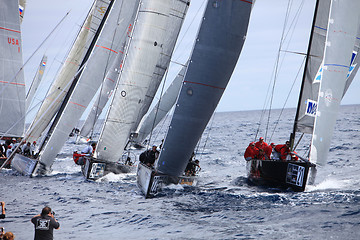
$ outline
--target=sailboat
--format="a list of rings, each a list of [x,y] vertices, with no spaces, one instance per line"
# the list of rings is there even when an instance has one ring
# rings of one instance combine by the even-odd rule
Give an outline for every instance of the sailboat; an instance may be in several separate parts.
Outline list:
[[[143,114],[141,109],[146,105],[150,106],[148,99],[152,99],[170,63],[171,56],[181,27],[190,2],[189,1],[175,0],[159,1],[161,0],[144,0],[140,6],[132,34],[132,38],[127,47],[126,56],[122,65],[122,68],[102,128],[93,158],[86,162],[84,174],[86,178],[95,180],[111,172],[119,173],[116,169],[125,172],[131,171],[134,167],[126,165],[128,158],[123,162],[121,158],[132,129],[136,129],[138,116]]]
[[[45,70],[47,60],[47,56],[45,55],[44,55],[41,60],[40,64],[38,68],[35,76],[30,87],[26,96],[26,111],[29,111],[30,104],[32,103],[34,97],[37,90],[39,86]]]
[[[138,2],[133,1],[124,5],[122,0],[111,0],[107,1],[99,0],[94,2],[90,15],[99,14],[100,18],[91,17],[97,24],[96,30],[85,54],[82,54],[75,51],[75,54],[83,55],[80,66],[72,80],[66,86],[65,96],[46,134],[45,138],[40,147],[38,158],[34,160],[17,154],[12,161],[12,167],[22,173],[29,175],[40,175],[45,174],[51,170],[51,167],[57,155],[68,138],[69,134],[81,116],[95,94],[111,64],[117,54],[124,54],[119,51],[126,40],[127,36],[126,34],[129,24],[133,22],[133,16],[138,7]],[[34,126],[29,130],[36,129],[36,121]],[[52,104],[56,103],[58,99],[56,97]],[[28,138],[32,135],[27,133],[26,138]],[[63,93],[64,89],[58,89]]]
[[[359,48],[359,15],[358,10],[360,6],[360,2],[347,0],[337,1],[331,1],[317,0],[315,10],[304,70],[303,77],[293,131],[290,137],[291,150],[295,151],[295,133],[302,133],[297,142],[301,140],[303,134],[308,133],[312,134],[309,159],[301,157],[296,161],[262,160],[254,159],[247,161],[248,179],[257,184],[285,187],[297,191],[304,191],[307,183],[314,183],[316,174],[316,167],[325,165],[330,146],[332,134],[341,100],[358,70],[360,60],[357,55]]]
[[[18,1],[13,1],[1,0],[0,3],[1,6],[0,11],[0,64],[1,68],[0,83],[0,136],[1,142],[5,140],[10,140],[13,138],[22,138],[25,127],[25,85],[23,68],[21,31],[20,27],[19,6]],[[3,157],[0,161],[0,166],[2,166],[5,160]]]
[[[175,110],[158,159],[154,169],[139,162],[137,173],[137,185],[146,197],[150,197],[156,194],[160,190],[163,185],[172,184],[177,184],[182,181],[184,171],[201,136],[208,122],[213,114],[220,99],[226,87],[238,60],[246,36],[250,14],[254,1],[248,1],[229,0],[225,1],[208,1],[185,76],[176,104]]]

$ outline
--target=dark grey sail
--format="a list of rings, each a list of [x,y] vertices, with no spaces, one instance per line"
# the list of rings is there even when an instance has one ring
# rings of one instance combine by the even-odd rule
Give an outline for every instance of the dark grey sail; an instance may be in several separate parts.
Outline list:
[[[235,67],[245,40],[250,14],[252,7],[253,1],[226,0],[228,1],[208,1],[207,6],[193,51],[186,75],[180,92],[173,117],[167,133],[157,166],[158,172],[168,175],[177,177],[182,175],[192,154],[226,87]]]

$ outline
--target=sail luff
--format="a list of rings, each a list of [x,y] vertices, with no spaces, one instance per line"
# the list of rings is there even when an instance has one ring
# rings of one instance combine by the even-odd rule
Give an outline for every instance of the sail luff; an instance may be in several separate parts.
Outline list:
[[[173,116],[158,160],[157,167],[158,172],[168,175],[177,177],[182,175],[193,151],[214,111],[226,87],[234,69],[241,51],[245,39],[252,6],[252,1],[248,1],[228,0],[229,1],[208,1],[206,9],[182,87],[178,98]]]
[[[308,47],[305,64],[302,80],[297,108],[296,114],[295,117],[293,131],[290,137],[291,148],[293,149],[298,120],[299,116],[299,112],[301,107],[302,99],[302,94],[304,90],[304,86],[306,82],[307,70],[309,64],[309,60],[312,46],[312,43],[314,35],[314,31],[316,24],[317,15],[319,7],[319,0],[316,1],[316,2],[313,19],[312,27],[309,40]]]
[[[33,100],[35,94],[37,90],[43,76],[45,69],[47,60],[47,56],[45,55],[44,55],[37,70],[36,74],[28,91],[26,98],[26,111],[28,111],[30,105]]]
[[[169,13],[172,0],[146,0],[142,1],[134,27],[132,38],[128,46],[122,70],[117,84],[114,93],[99,139],[96,150],[96,154],[97,158],[111,162],[117,162],[120,158],[130,133],[132,127],[138,114],[148,88],[151,83],[152,75],[156,67],[165,43],[167,21],[169,21]]]
[[[24,73],[22,68],[23,64],[22,53],[22,44],[18,1],[0,0],[0,44],[1,48],[0,55],[0,113],[0,137],[5,134],[9,137],[20,137],[23,135],[25,123],[25,86]]]
[[[294,132],[299,132],[311,134],[312,133],[316,109],[316,103],[318,96],[318,92],[322,69],[322,63],[324,55],[325,42],[329,16],[330,4],[331,0],[327,0],[323,1],[318,1],[317,4],[318,4],[316,13],[315,24],[313,28],[311,41],[309,43],[309,57],[306,65],[304,69],[304,76],[298,104],[297,113],[295,120],[296,124]]]
[[[360,5],[360,1],[344,0],[332,1],[326,41],[326,47],[324,57],[324,66],[319,90],[318,103],[311,146],[310,156],[310,160],[320,165],[325,165],[329,150],[332,136],[345,86],[347,76],[351,61],[353,49],[355,44],[356,36],[360,21],[359,11]]]

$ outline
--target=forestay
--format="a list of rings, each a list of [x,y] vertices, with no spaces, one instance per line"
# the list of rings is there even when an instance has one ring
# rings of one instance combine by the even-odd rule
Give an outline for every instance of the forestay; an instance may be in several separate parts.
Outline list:
[[[341,99],[343,95],[350,66],[358,28],[359,26],[359,16],[360,2],[349,0],[332,1],[328,27],[324,57],[324,64],[318,99],[318,105],[315,122],[310,154],[310,161],[321,165],[325,164],[330,146],[332,135],[340,105]]]
[[[170,9],[173,0],[144,0],[140,7],[138,17],[134,27],[133,36],[128,47],[121,74],[118,82],[101,132],[96,151],[97,158],[111,162],[117,162],[120,158],[130,133],[144,100],[149,87],[152,83],[153,75],[156,69],[163,50],[166,46],[165,38],[166,39],[169,21],[174,20],[169,17]]]
[[[253,1],[226,0],[228,1],[208,1],[207,6],[197,38],[183,84],[178,98],[173,116],[158,161],[157,168],[160,173],[166,174],[172,176],[181,176],[193,152],[227,85],[239,57],[245,38]]]
[[[0,113],[0,137],[3,136],[18,137],[23,136],[25,120],[25,90],[24,73],[22,68],[23,64],[22,55],[22,45],[18,1],[0,0],[0,52]]]
[[[48,141],[40,155],[40,162],[44,163],[46,166],[50,166],[66,141],[70,132],[78,121],[98,89],[116,56],[123,53],[119,51],[126,37],[129,24],[133,22],[134,13],[138,8],[137,1],[116,0],[111,2],[105,14],[109,14],[107,18],[104,17],[103,21],[97,32],[101,31],[97,40],[91,44],[92,50],[83,70],[76,83],[69,99],[66,104],[58,121],[54,126],[53,131]]]

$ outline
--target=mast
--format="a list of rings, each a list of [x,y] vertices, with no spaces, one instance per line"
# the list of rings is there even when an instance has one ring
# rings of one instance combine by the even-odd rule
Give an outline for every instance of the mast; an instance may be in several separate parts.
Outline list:
[[[298,119],[299,115],[301,102],[302,96],[303,91],[305,82],[306,74],[306,69],[309,63],[312,39],[313,39],[314,31],[316,20],[319,4],[319,0],[317,0],[316,3],[315,7],[313,20],[312,27],[309,40],[309,43],[306,56],[306,60],[304,69],[303,73],[302,82],[300,90],[298,104],[296,113],[294,121],[293,131],[290,135],[290,147],[292,151],[293,149],[294,143],[297,126]]]
[[[69,89],[60,107],[59,111],[58,111],[54,120],[45,138],[40,147],[39,152],[41,152],[41,151],[46,144],[61,116],[69,99],[73,92],[81,74],[83,70],[83,68],[89,57],[95,45],[103,27],[109,14],[111,9],[114,2],[114,0],[110,0],[110,3],[101,22],[87,51],[83,59],[81,65],[80,63],[79,71],[75,76]]]

